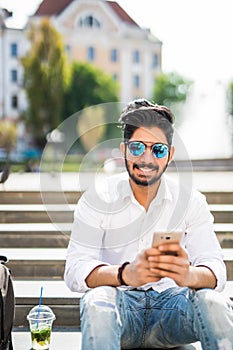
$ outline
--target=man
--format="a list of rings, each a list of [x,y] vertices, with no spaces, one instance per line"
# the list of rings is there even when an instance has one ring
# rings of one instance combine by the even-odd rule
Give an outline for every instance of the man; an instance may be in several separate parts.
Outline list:
[[[127,172],[109,177],[102,188],[88,190],[80,200],[75,211],[75,218],[68,251],[65,274],[65,280],[69,288],[74,291],[85,292],[81,306],[82,349],[111,350],[134,348],[169,348],[194,342],[201,341],[203,350],[233,350],[233,320],[232,305],[219,292],[223,290],[226,280],[226,271],[221,250],[213,229],[213,218],[210,213],[204,196],[198,192],[175,182],[164,173],[174,154],[173,138],[173,116],[170,110],[164,106],[155,105],[143,99],[130,102],[121,114],[120,121],[124,135],[121,151],[124,158]],[[162,230],[173,231],[177,229],[181,230],[184,234],[182,241],[152,246],[153,234]]]

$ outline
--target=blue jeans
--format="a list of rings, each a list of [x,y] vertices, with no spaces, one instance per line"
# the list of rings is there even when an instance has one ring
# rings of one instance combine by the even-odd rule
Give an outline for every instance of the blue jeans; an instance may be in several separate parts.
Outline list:
[[[210,289],[204,289],[196,291],[186,288],[174,287],[159,293],[151,289],[147,291],[132,290],[125,291],[112,287],[105,286],[92,289],[85,294],[81,301],[82,350],[116,350],[134,348],[170,348],[200,341],[202,346],[203,350],[233,350],[233,313],[231,301],[225,298],[221,294]]]

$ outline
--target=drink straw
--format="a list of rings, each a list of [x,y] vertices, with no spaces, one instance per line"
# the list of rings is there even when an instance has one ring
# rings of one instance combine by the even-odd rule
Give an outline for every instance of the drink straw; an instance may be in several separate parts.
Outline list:
[[[40,314],[41,304],[42,304],[42,300],[43,286],[41,286],[40,296],[39,301],[38,312],[36,326],[38,329],[38,322]]]

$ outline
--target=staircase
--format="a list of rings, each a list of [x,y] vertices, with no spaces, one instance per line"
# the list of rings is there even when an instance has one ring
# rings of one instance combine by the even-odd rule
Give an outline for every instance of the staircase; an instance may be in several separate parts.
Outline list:
[[[73,217],[73,211],[76,203],[80,197],[81,192],[65,191],[65,198],[68,204],[61,203],[61,195],[57,192],[48,192],[46,196],[47,208],[43,204],[39,191],[1,191],[0,196],[0,239],[1,255],[6,255],[9,260],[8,265],[12,271],[16,300],[16,308],[14,329],[25,329],[29,326],[25,316],[33,306],[38,304],[41,286],[43,286],[43,303],[51,306],[56,316],[55,326],[78,330],[80,325],[79,318],[79,303],[81,294],[71,292],[66,286],[63,280],[66,250],[69,239]],[[224,252],[224,257],[228,272],[228,280],[225,292],[233,299],[233,192],[204,192],[215,219],[215,231]],[[56,219],[56,225],[51,223],[50,215]]]

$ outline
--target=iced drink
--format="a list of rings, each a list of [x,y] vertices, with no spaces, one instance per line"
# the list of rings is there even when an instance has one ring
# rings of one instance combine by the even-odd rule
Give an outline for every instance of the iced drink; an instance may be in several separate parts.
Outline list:
[[[39,306],[35,306],[29,313],[27,317],[30,326],[32,345],[32,349],[37,350],[45,350],[49,349],[51,334],[52,324],[55,318],[55,316],[53,312],[48,306],[43,305]]]

